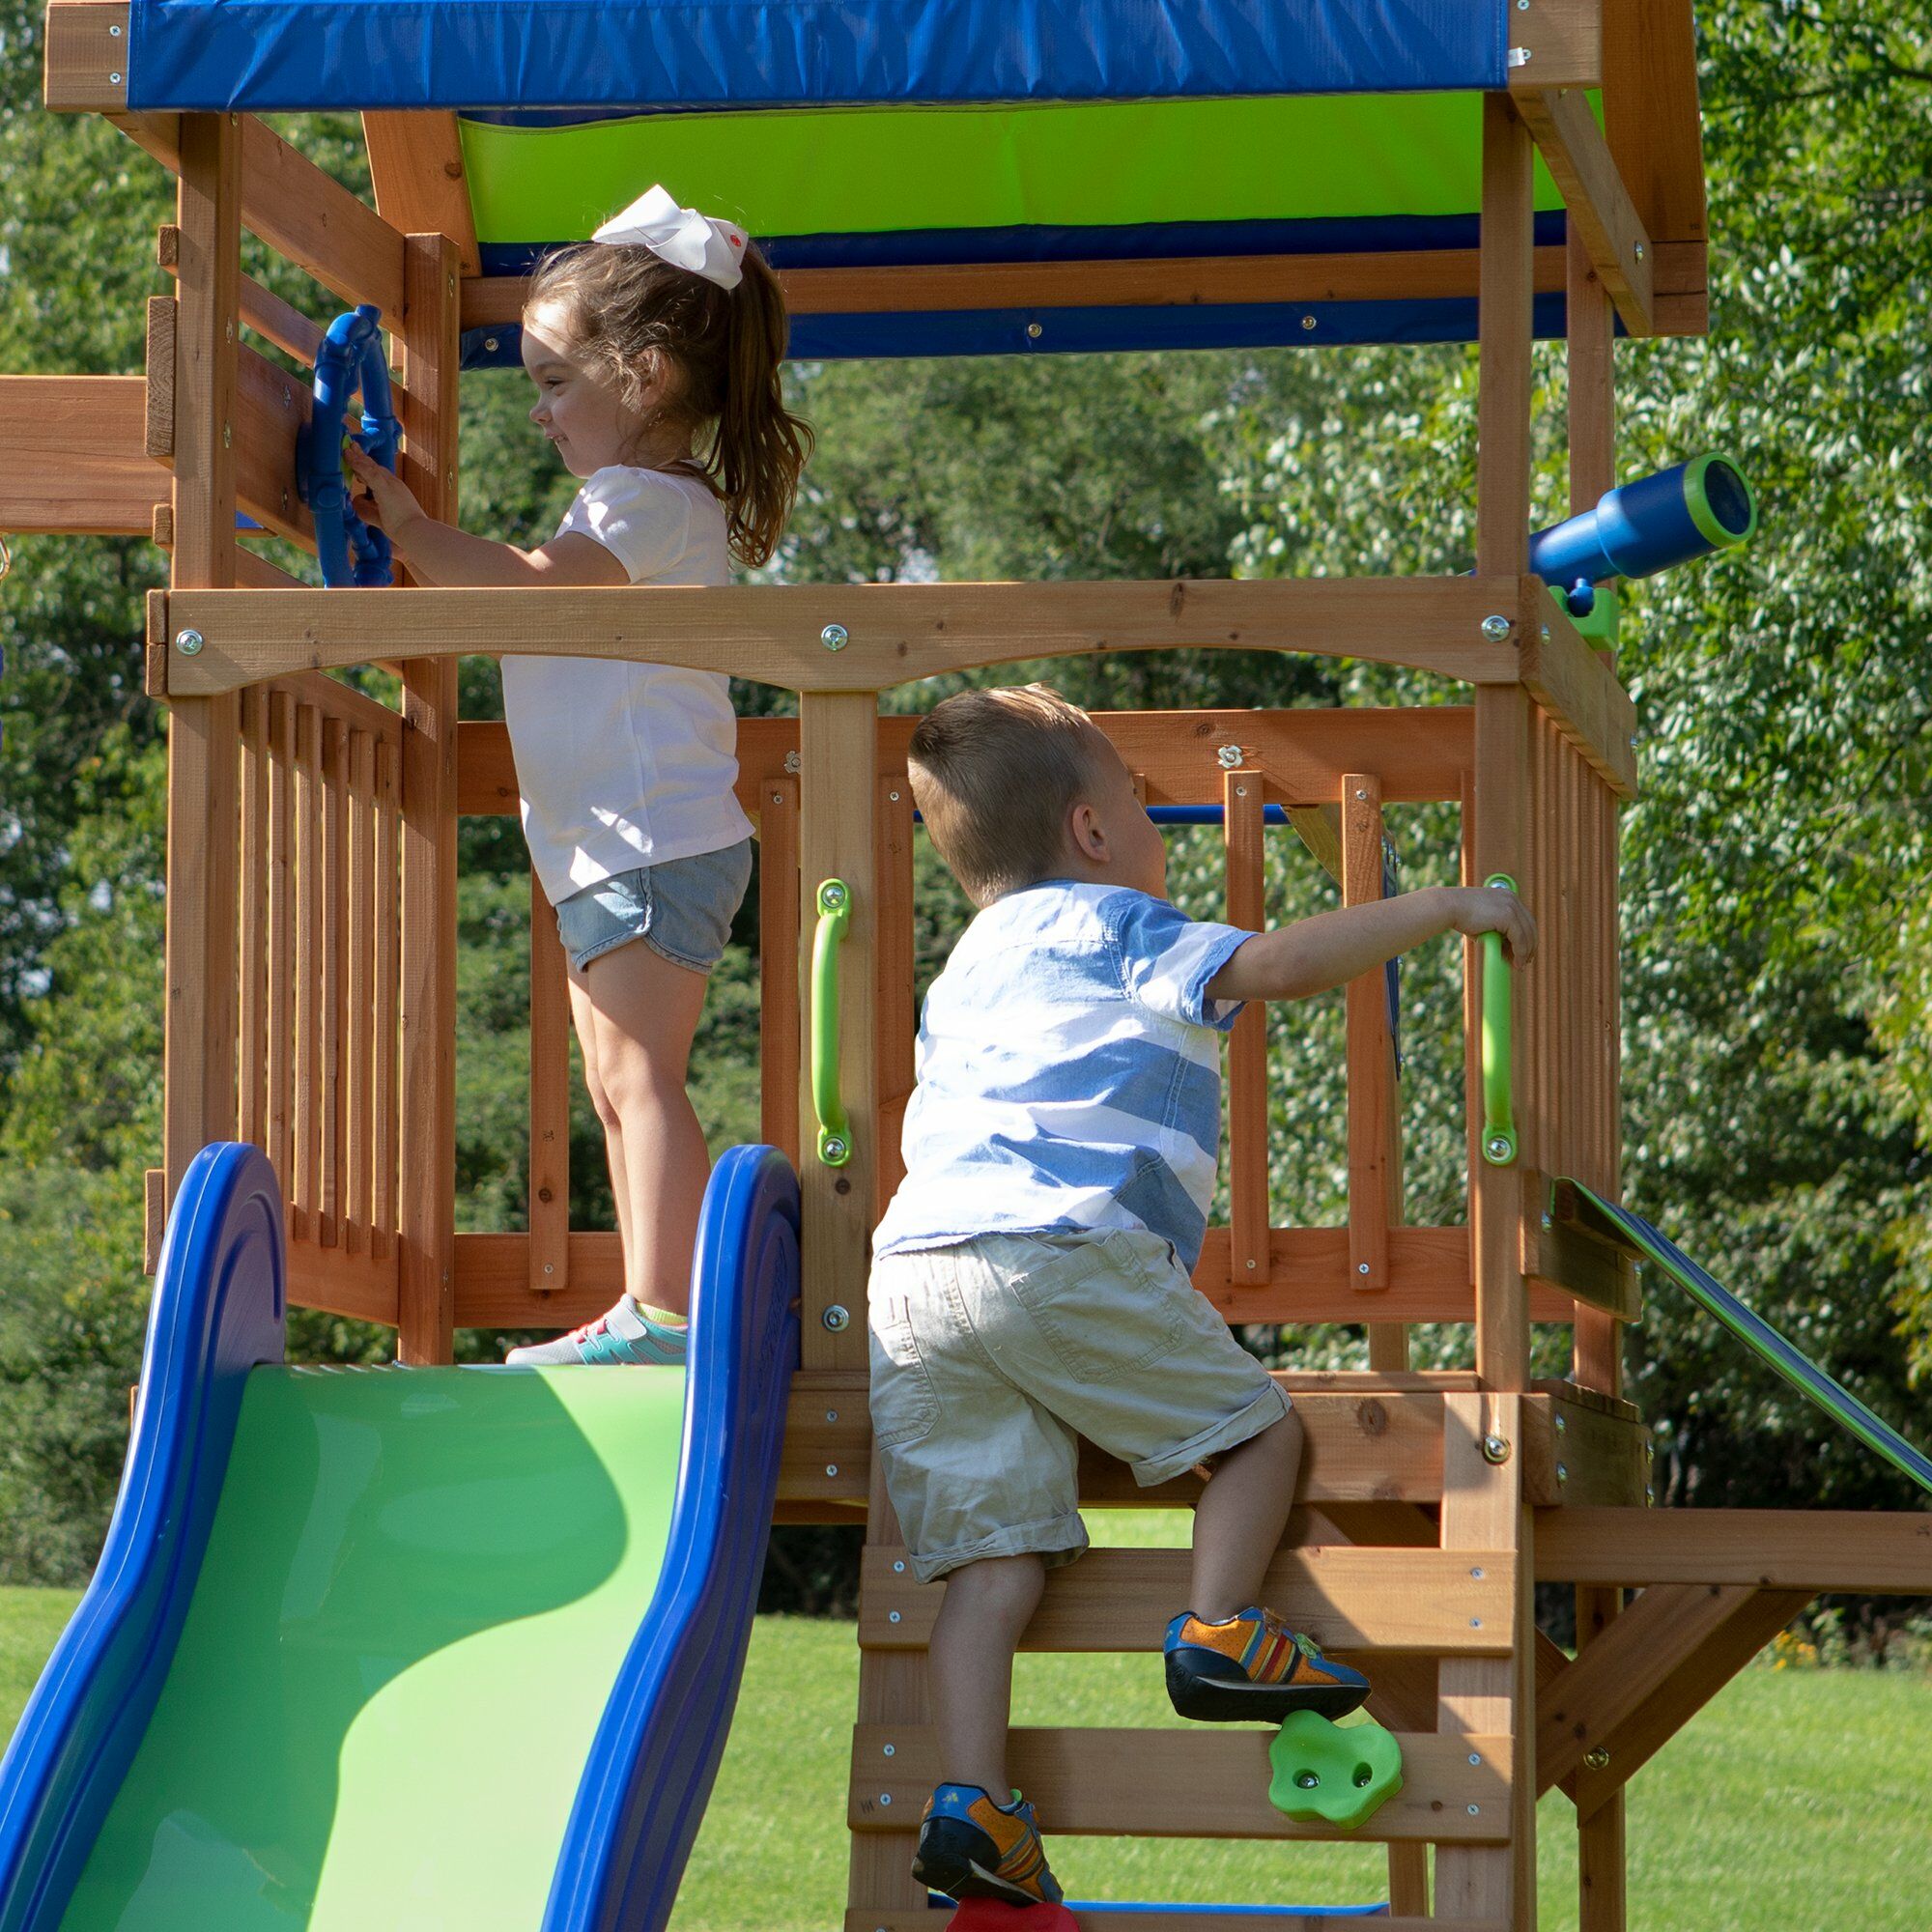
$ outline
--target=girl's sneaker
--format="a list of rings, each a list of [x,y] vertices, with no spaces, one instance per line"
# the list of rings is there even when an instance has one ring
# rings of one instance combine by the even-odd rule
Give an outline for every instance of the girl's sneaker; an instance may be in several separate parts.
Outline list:
[[[1209,1623],[1184,1612],[1168,1626],[1164,1646],[1167,1689],[1174,1708],[1181,1717],[1206,1721],[1280,1721],[1297,1711],[1313,1711],[1331,1719],[1356,1710],[1372,1689],[1363,1674],[1324,1659],[1317,1645],[1263,1607],[1251,1606],[1226,1622]]]
[[[504,1359],[511,1366],[607,1365],[683,1366],[687,1360],[688,1323],[685,1318],[641,1305],[626,1294],[605,1316],[548,1342],[513,1349]]]
[[[1062,1901],[1062,1889],[1049,1869],[1032,1806],[1015,1792],[1010,1805],[999,1806],[981,1787],[944,1783],[935,1789],[923,1817],[911,1873],[916,1880],[957,1900],[986,1896],[1019,1907]]]

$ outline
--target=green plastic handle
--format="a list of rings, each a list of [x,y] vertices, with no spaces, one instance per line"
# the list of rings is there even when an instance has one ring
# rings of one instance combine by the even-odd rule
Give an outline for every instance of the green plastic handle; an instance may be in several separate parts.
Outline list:
[[[839,1083],[839,951],[850,923],[851,895],[845,883],[836,878],[822,882],[816,894],[817,922],[812,957],[810,1017],[810,1078],[813,1107],[818,1123],[816,1151],[820,1162],[831,1167],[844,1166],[851,1156],[851,1133]]]
[[[1512,985],[1501,934],[1490,931],[1482,936],[1484,954],[1481,1025],[1481,1057],[1484,1119],[1481,1152],[1492,1165],[1508,1166],[1518,1154],[1518,1136],[1514,1118],[1512,1065]],[[1510,875],[1498,872],[1485,880],[1486,887],[1515,891],[1516,883]]]

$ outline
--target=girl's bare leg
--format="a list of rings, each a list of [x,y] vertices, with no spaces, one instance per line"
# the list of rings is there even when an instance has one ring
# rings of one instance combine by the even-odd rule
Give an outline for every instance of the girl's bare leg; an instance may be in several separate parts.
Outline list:
[[[622,1122],[605,1086],[597,1057],[597,1036],[595,1016],[583,976],[574,967],[569,970],[569,997],[573,1022],[582,1055],[587,1092],[604,1135],[622,1252],[628,1255],[632,1249],[631,1206],[623,1146]]]
[[[701,1203],[710,1169],[708,1149],[685,1087],[690,1051],[704,1001],[706,976],[671,963],[640,940],[594,958],[582,974],[582,1000],[587,1010],[599,1084],[617,1125],[614,1138],[607,1126],[624,1246],[626,1292],[638,1302],[680,1314],[688,1309],[691,1263]]]

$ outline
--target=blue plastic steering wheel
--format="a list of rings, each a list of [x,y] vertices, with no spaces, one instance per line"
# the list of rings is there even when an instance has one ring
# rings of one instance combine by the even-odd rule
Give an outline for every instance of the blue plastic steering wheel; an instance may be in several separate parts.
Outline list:
[[[313,513],[318,556],[326,587],[372,587],[392,583],[391,548],[387,535],[364,522],[353,508],[342,461],[342,442],[350,403],[360,390],[360,430],[350,432],[355,442],[393,473],[402,428],[394,413],[388,372],[381,342],[381,310],[365,303],[331,322],[316,359],[311,422],[298,433],[297,451],[297,492]]]

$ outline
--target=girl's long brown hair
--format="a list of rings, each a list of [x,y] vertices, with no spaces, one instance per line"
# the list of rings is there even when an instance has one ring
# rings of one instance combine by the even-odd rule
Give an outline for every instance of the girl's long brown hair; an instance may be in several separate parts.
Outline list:
[[[786,409],[781,381],[789,325],[779,281],[753,243],[746,244],[741,283],[732,291],[667,263],[641,245],[588,242],[552,252],[539,263],[526,298],[526,312],[546,301],[564,307],[574,348],[611,380],[627,405],[654,421],[690,429],[698,465],[725,507],[731,552],[746,566],[763,566],[777,552],[813,440],[809,424]],[[654,401],[649,396],[661,374],[664,379]]]

